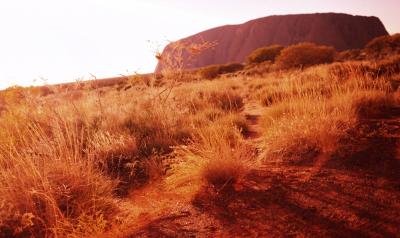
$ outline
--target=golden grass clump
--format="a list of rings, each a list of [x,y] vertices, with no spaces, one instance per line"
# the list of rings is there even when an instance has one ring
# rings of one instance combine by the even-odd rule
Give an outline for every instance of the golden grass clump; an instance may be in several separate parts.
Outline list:
[[[347,78],[338,78],[322,71],[317,73],[313,68],[295,77],[283,79],[279,85],[271,85],[272,94],[268,95],[271,101],[278,102],[266,109],[262,119],[262,124],[265,131],[264,136],[266,152],[265,157],[276,156],[285,159],[302,159],[322,153],[330,154],[339,149],[341,140],[346,137],[349,130],[355,127],[360,117],[368,117],[378,114],[386,108],[392,107],[395,103],[390,93],[390,87],[388,80],[372,78],[367,74],[353,73]],[[301,77],[312,78],[308,81],[316,87],[310,87],[302,82]],[[322,74],[324,77],[314,77],[315,74]],[[276,91],[285,93],[276,94]],[[326,72],[330,69],[325,67]]]
[[[154,153],[166,153],[171,152],[171,146],[177,145],[182,143],[191,138],[187,128],[187,123],[180,113],[173,108],[167,106],[157,105],[144,105],[133,110],[130,116],[125,119],[123,126],[127,128],[130,133],[135,135],[138,142],[138,151],[141,156],[149,156]]]
[[[84,235],[92,229],[101,232],[109,225],[109,219],[116,212],[117,208],[113,194],[116,185],[113,180],[103,175],[101,171],[85,152],[81,151],[84,147],[85,140],[83,135],[84,131],[76,125],[62,120],[53,120],[52,128],[46,131],[33,121],[26,119],[24,123],[25,128],[14,127],[17,131],[26,133],[26,137],[22,136],[6,141],[2,137],[2,144],[0,150],[0,185],[2,213],[0,220],[0,234],[10,237],[38,236],[42,237],[53,236],[62,236],[72,232]]]
[[[188,146],[180,148],[176,152],[185,159],[184,165],[187,164],[193,174],[187,179],[200,180],[205,182],[205,184],[219,190],[226,188],[231,188],[234,184],[238,183],[248,174],[255,164],[255,149],[250,145],[245,143],[240,131],[233,125],[219,123],[197,130],[195,139]],[[179,174],[186,170],[184,166],[180,166],[176,173]],[[192,163],[196,164],[195,168]]]
[[[176,90],[176,96],[178,103],[180,107],[185,108],[194,113],[199,111],[211,109],[219,109],[225,112],[238,112],[243,109],[244,104],[243,97],[240,90],[241,90],[242,86],[236,82],[224,81],[214,81],[212,82],[200,82],[194,83],[190,85],[184,86]]]

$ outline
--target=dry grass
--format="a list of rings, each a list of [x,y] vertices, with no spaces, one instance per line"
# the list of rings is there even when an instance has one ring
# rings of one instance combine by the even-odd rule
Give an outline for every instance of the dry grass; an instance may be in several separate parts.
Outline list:
[[[8,103],[0,118],[0,124],[3,129],[0,133],[0,190],[4,195],[1,199],[2,212],[0,220],[0,235],[22,237],[31,235],[49,237],[66,235],[80,237],[95,233],[102,233],[110,226],[117,211],[119,197],[127,195],[130,190],[162,177],[171,165],[165,163],[171,156],[175,146],[189,144],[199,135],[198,130],[214,123],[237,130],[246,126],[244,121],[238,113],[243,104],[242,98],[231,83],[211,83],[205,88],[201,84],[183,85],[172,89],[171,94],[167,99],[158,96],[163,88],[139,85],[133,90],[122,92],[109,89],[73,90],[73,94],[80,94],[71,100],[69,91],[44,96],[20,94],[12,104]],[[192,92],[200,93],[202,97],[195,97]]]
[[[78,86],[67,89],[49,87],[44,94],[34,90],[26,91],[19,88],[9,89],[0,100],[0,188],[0,237],[85,237],[106,232],[115,222],[115,218],[121,208],[120,203],[130,192],[143,186],[162,181],[164,188],[175,192],[194,191],[205,185],[219,190],[241,183],[252,170],[257,168],[258,156],[255,152],[255,145],[242,137],[250,129],[243,112],[247,102],[258,102],[266,110],[260,121],[263,131],[263,159],[280,158],[284,160],[303,159],[322,153],[331,154],[340,150],[342,141],[362,118],[374,116],[395,104],[389,81],[398,73],[396,62],[388,60],[372,66],[371,62],[345,63],[313,67],[302,71],[296,70],[281,72],[260,71],[263,76],[236,76],[232,78],[186,82],[178,80],[167,82],[167,78],[146,78],[145,82],[133,82],[123,88],[111,86],[96,88]],[[390,66],[391,73],[379,74],[371,73],[371,69],[385,69]]]
[[[264,105],[268,106],[262,120],[262,124],[265,131],[265,159],[277,156],[284,159],[302,159],[322,153],[333,153],[339,149],[341,140],[346,137],[349,130],[355,127],[360,118],[373,116],[396,104],[390,93],[390,85],[388,80],[384,78],[373,78],[366,74],[349,72],[348,78],[342,78],[329,74],[329,65],[324,67],[312,68],[296,76],[288,75],[281,79],[278,85],[274,81],[268,82],[261,94]]]
[[[8,139],[2,137],[0,160],[1,168],[0,174],[1,180],[0,184],[2,212],[0,231],[2,235],[8,236],[27,237],[32,234],[36,236],[65,235],[72,230],[77,234],[83,235],[87,232],[104,230],[108,224],[107,219],[115,213],[117,209],[113,195],[115,184],[113,180],[103,175],[89,155],[80,150],[84,148],[84,130],[77,124],[54,118],[50,128],[43,128],[33,121],[24,120],[24,124],[17,124],[9,131],[1,131],[8,134]],[[20,133],[25,133],[23,137]]]
[[[199,129],[195,140],[187,146],[179,148],[177,151],[182,158],[187,158],[190,162],[190,177],[184,178],[187,180],[203,180],[207,186],[212,186],[218,190],[231,187],[245,177],[256,164],[255,157],[255,151],[253,147],[245,143],[240,131],[232,124],[219,124],[213,125]],[[181,165],[176,173],[179,174],[183,171],[188,171]],[[193,167],[193,160],[197,166]]]

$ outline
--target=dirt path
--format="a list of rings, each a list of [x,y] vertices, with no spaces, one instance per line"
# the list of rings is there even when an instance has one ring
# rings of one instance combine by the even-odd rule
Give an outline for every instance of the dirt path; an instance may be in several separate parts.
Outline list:
[[[239,191],[226,191],[218,194],[208,191],[200,191],[193,201],[174,206],[167,213],[149,221],[147,225],[125,237],[400,237],[400,108],[393,108],[386,116],[363,120],[356,129],[358,136],[356,142],[349,143],[355,148],[346,148],[349,153],[327,157],[323,156],[312,161],[300,161],[290,164],[281,162],[271,161],[262,169],[254,171],[247,179],[244,187]],[[244,112],[250,126],[245,138],[256,146],[260,146],[261,136],[260,120],[261,110],[257,105],[247,103]]]

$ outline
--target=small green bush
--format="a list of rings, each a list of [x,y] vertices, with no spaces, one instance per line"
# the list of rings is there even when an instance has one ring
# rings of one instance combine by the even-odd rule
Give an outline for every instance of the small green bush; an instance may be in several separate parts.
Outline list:
[[[231,73],[233,73],[241,70],[245,67],[242,64],[238,63],[230,63],[228,64],[220,64],[208,66],[201,68],[198,71],[199,75],[203,78],[209,79],[213,79],[217,77],[222,74]]]
[[[284,48],[283,46],[279,45],[272,45],[270,46],[259,48],[255,50],[247,57],[246,62],[249,64],[257,64],[265,61],[269,61],[274,62],[277,56],[279,56],[279,55]]]
[[[296,45],[290,46],[282,50],[281,54],[280,54],[276,60],[276,64],[283,69],[308,67],[309,66],[333,62],[335,53],[334,47],[318,45],[311,43],[301,43]]]

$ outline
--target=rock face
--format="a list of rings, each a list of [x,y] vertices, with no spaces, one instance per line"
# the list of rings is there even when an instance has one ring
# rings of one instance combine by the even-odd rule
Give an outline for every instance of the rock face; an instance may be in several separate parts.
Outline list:
[[[354,16],[352,15],[333,13],[319,13],[315,14],[304,14],[294,15],[272,16],[257,19],[238,25],[228,25],[215,28],[202,32],[178,41],[187,43],[214,42],[218,45],[214,47],[203,51],[189,60],[187,54],[183,54],[184,68],[196,68],[214,64],[219,64],[231,62],[243,62],[249,53],[258,48],[274,44],[278,44],[286,46],[302,42],[313,42],[319,44],[334,46],[339,51],[350,49],[363,48],[367,42],[376,37],[389,34],[382,23],[377,17]],[[176,54],[170,43],[163,51],[161,58],[164,59],[168,56]],[[155,70],[158,73],[166,66],[162,59]]]

